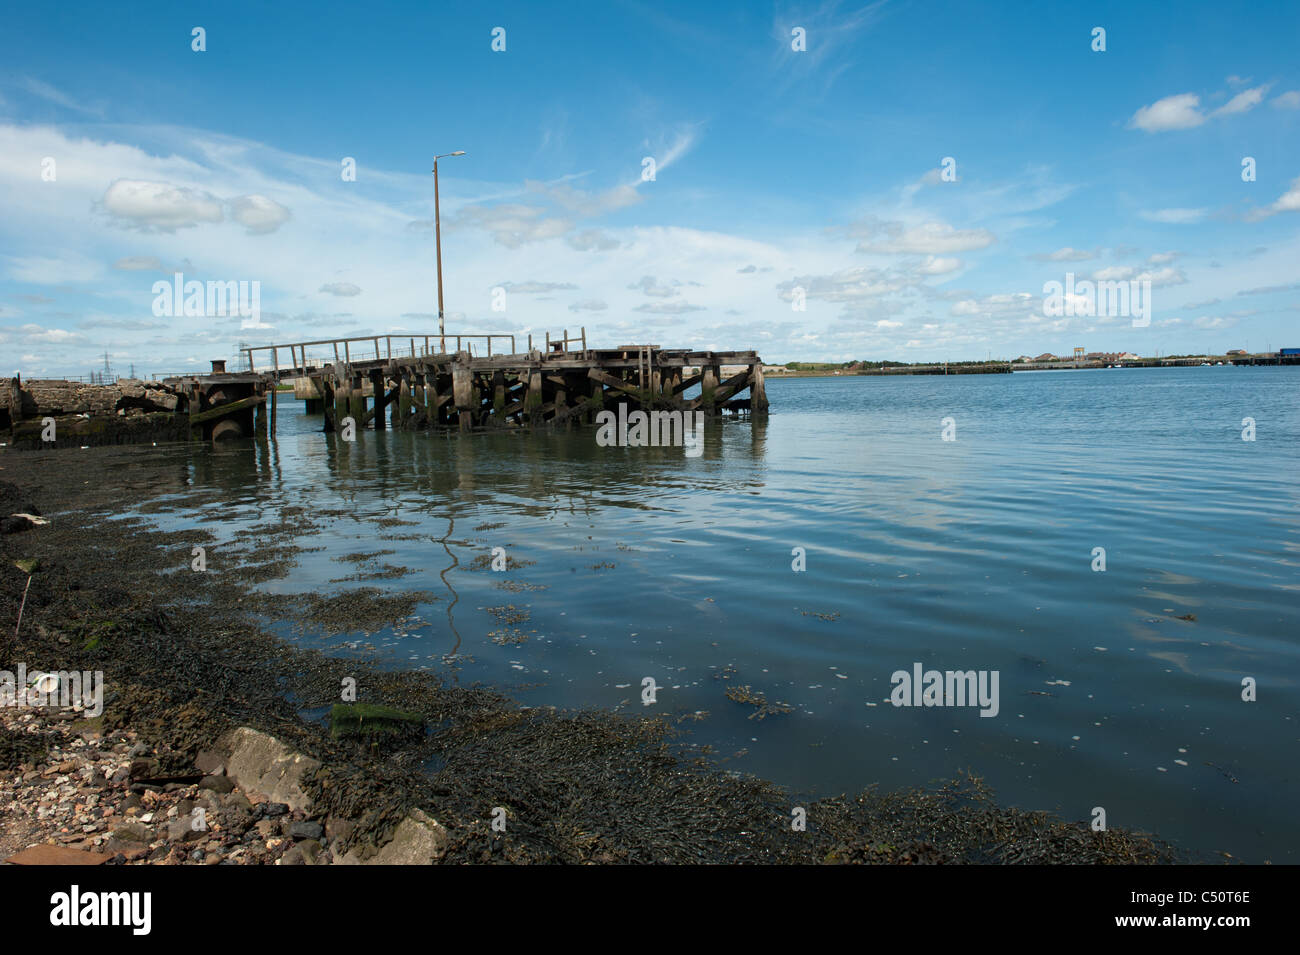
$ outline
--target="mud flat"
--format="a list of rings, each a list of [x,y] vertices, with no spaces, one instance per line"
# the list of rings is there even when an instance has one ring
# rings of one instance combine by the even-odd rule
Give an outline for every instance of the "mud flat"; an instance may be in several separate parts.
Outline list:
[[[1193,860],[1157,839],[1123,830],[1092,832],[1086,824],[1000,805],[973,775],[922,789],[808,800],[764,780],[724,770],[667,719],[525,707],[490,689],[449,685],[429,671],[396,672],[290,645],[262,629],[267,618],[334,633],[402,619],[422,596],[361,588],[338,600],[261,594],[254,582],[286,575],[310,513],[284,507],[279,524],[242,532],[221,552],[239,563],[234,573],[188,573],[195,533],[168,534],[122,514],[176,488],[175,467],[163,468],[143,449],[0,451],[0,513],[39,511],[43,521],[0,536],[0,670],[103,672],[102,714],[92,719],[84,708],[8,709],[0,733],[0,780],[14,807],[1,816],[0,850],[48,842],[118,863],[750,863],[1155,863]],[[355,680],[358,707],[337,708],[344,680]],[[791,827],[793,807],[806,809],[807,831]],[[26,589],[21,629],[11,636]],[[15,562],[40,561],[30,575]]]

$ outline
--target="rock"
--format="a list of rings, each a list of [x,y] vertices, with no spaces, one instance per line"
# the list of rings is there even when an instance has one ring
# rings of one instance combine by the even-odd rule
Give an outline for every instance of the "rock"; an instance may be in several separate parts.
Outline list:
[[[314,840],[306,840],[296,844],[286,852],[280,861],[280,865],[314,865],[318,863],[321,853],[321,845]]]
[[[35,845],[3,860],[12,865],[101,865],[112,857],[107,854],[91,852],[65,846]]]
[[[294,840],[313,840],[319,842],[323,834],[322,826],[318,822],[308,821],[299,821],[291,823],[289,834]]]
[[[411,811],[396,828],[390,841],[380,848],[376,854],[362,863],[369,865],[426,865],[442,857],[450,841],[446,829],[434,819],[419,809]]]
[[[25,516],[16,514],[0,518],[0,534],[7,535],[26,531],[36,525]]]
[[[291,751],[286,745],[267,734],[245,727],[240,727],[223,737],[223,742],[231,754],[225,764],[227,775],[242,789],[249,792],[262,793],[275,802],[283,803],[293,810],[309,810],[311,801],[302,787],[303,781],[316,773],[321,763],[302,754]]]
[[[250,812],[253,806],[246,796],[238,792],[230,792],[223,797],[222,802],[223,807],[229,809],[241,810],[245,812]]]
[[[138,822],[129,822],[111,831],[111,839],[121,843],[136,843],[141,844],[148,843],[151,838],[150,830],[143,824]]]
[[[136,758],[131,761],[129,768],[129,777],[133,780],[154,778],[160,771],[161,767],[159,760],[152,758]]]
[[[219,753],[208,750],[199,752],[194,761],[195,768],[206,776],[219,776],[225,774],[225,758]]]
[[[325,821],[325,833],[331,843],[340,840],[346,841],[351,837],[356,825],[354,821],[344,818],[331,815]]]
[[[279,824],[274,820],[264,819],[256,822],[255,828],[260,837],[264,839],[268,839],[279,831]]]
[[[207,835],[207,829],[195,829],[193,817],[187,815],[168,823],[168,840],[172,842],[193,842]]]
[[[288,804],[279,802],[270,802],[262,804],[262,812],[265,817],[270,818],[275,818],[286,815],[290,812],[290,807]]]
[[[222,775],[207,775],[202,778],[198,784],[199,788],[212,791],[221,794],[227,794],[232,792],[234,788],[234,784],[230,778]]]

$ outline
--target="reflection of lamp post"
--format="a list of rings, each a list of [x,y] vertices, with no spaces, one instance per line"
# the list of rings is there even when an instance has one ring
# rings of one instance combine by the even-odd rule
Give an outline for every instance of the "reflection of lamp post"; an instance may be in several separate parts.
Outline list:
[[[450,156],[465,156],[465,151],[456,151],[450,154],[437,155],[434,159],[433,173],[435,180],[435,232],[437,267],[438,297],[438,311],[441,348],[442,352],[446,352],[445,337],[440,239],[440,222],[438,188],[438,170],[437,163],[438,159]]]

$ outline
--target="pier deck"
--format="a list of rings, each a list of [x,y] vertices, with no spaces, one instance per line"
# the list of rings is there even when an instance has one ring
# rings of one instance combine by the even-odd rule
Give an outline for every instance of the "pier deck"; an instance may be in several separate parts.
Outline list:
[[[762,361],[755,351],[698,351],[647,344],[588,349],[584,332],[571,338],[566,330],[560,338],[545,337],[541,346],[519,351],[513,335],[439,336],[372,336],[247,347],[248,372],[228,373],[215,366],[212,374],[166,378],[163,383],[186,397],[191,425],[206,437],[264,432],[275,425],[278,384],[293,380],[296,396],[306,399],[308,412],[324,412],[326,431],[338,430],[348,417],[358,427],[417,429],[446,428],[466,431],[481,428],[591,423],[598,412],[627,402],[635,410],[768,413]],[[689,400],[684,394],[697,384],[701,391]]]

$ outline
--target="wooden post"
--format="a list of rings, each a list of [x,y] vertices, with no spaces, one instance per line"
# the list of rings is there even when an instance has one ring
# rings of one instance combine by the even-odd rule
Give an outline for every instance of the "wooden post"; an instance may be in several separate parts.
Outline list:
[[[408,427],[412,410],[411,385],[410,374],[404,371],[399,373],[401,377],[397,413],[397,427],[404,429]]]
[[[706,414],[711,415],[715,410],[714,404],[715,398],[714,396],[719,386],[720,368],[719,364],[702,364],[701,369],[701,405]]]
[[[557,422],[563,420],[566,429],[571,425],[567,413],[568,409],[567,398],[567,387],[556,387],[554,403],[555,411],[553,421]]]
[[[530,370],[527,389],[524,399],[524,411],[530,420],[534,422],[543,404],[543,377],[540,367]]]
[[[416,422],[423,424],[427,416],[427,407],[424,383],[426,378],[424,365],[422,361],[415,366],[412,378],[412,403],[416,412],[415,417]]]
[[[267,437],[268,429],[268,410],[264,401],[254,406],[254,431],[255,437],[259,440],[263,440]]]
[[[751,379],[750,383],[751,415],[767,415],[769,407],[765,389],[763,366],[761,360],[751,365],[750,369]]]
[[[504,425],[504,411],[506,403],[505,398],[506,392],[504,371],[499,369],[493,372],[493,417],[495,424]]]
[[[351,381],[351,388],[349,406],[349,413],[354,419],[355,424],[359,429],[365,416],[365,410],[364,379],[358,375],[353,375]]]
[[[439,381],[440,370],[436,364],[431,375],[426,376],[426,405],[428,409],[429,424],[437,425],[441,423],[442,407],[439,401],[440,390]]]
[[[384,372],[379,371],[372,371],[369,375],[373,391],[374,427],[375,431],[382,431],[386,429],[385,408],[383,403],[386,396],[386,385]]]
[[[330,433],[336,430],[336,411],[333,381],[330,376],[322,376],[321,385],[324,420],[324,432]]]
[[[473,423],[473,414],[479,403],[475,400],[473,374],[467,362],[458,357],[452,368],[453,390],[453,401],[459,412],[459,424],[461,432],[471,430]]]

